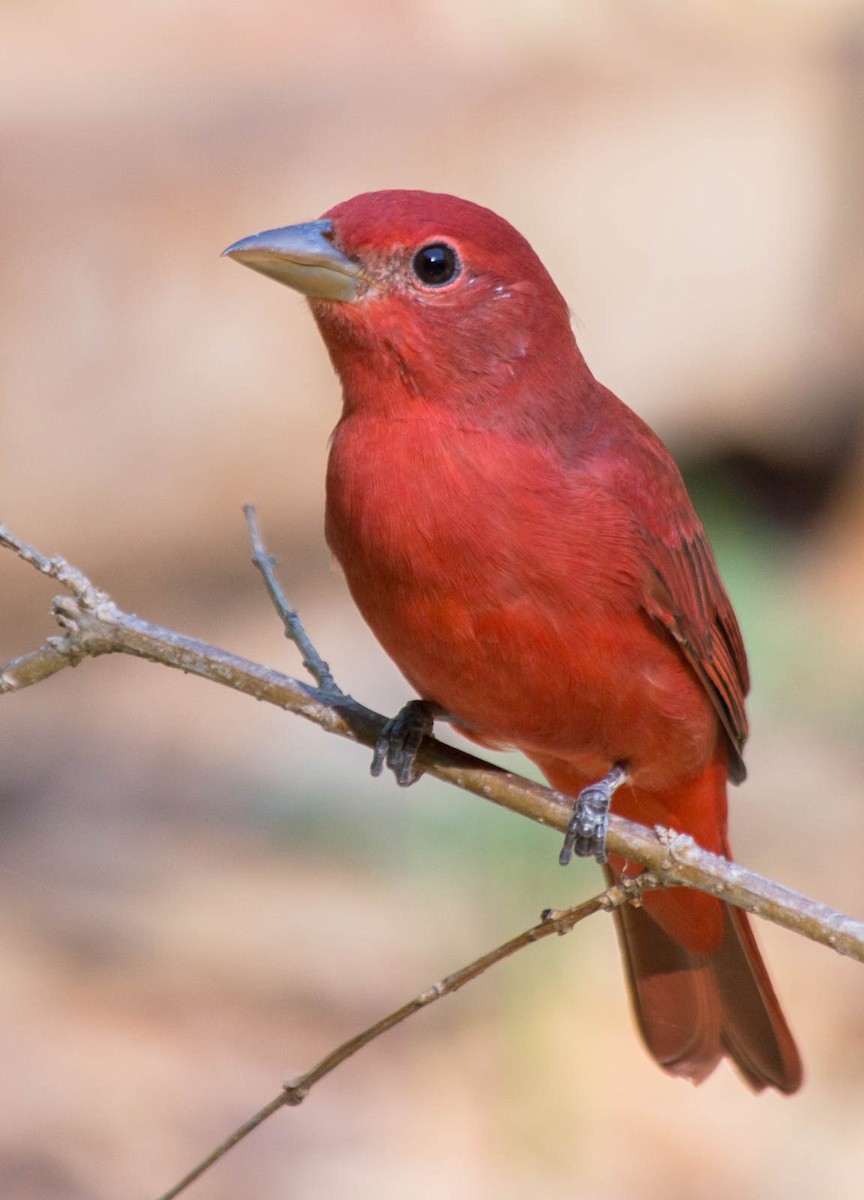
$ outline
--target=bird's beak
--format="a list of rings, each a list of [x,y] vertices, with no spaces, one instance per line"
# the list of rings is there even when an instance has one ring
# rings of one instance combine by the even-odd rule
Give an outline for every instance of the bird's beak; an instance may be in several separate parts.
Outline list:
[[[223,254],[310,297],[343,301],[355,300],[361,275],[358,264],[338,250],[332,243],[333,226],[330,220],[321,220],[262,232],[239,241],[228,247]]]

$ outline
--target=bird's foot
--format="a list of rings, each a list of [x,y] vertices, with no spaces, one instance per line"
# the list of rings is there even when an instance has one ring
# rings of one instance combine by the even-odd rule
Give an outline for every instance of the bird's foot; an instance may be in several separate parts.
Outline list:
[[[392,771],[399,786],[408,787],[417,781],[423,773],[416,760],[423,738],[432,734],[435,719],[447,716],[446,712],[436,702],[421,700],[409,701],[384,727],[375,746],[371,768],[371,774],[376,777],[381,774],[385,766]]]
[[[579,857],[594,857],[599,863],[604,863],[608,857],[605,844],[610,806],[614,793],[628,778],[625,768],[617,763],[602,780],[585,788],[579,793],[559,857],[560,864],[566,867],[574,853]]]

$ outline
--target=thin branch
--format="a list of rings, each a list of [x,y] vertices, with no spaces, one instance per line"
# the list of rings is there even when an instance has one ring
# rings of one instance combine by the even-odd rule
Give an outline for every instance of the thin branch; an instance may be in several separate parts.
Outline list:
[[[16,691],[89,657],[112,653],[129,654],[207,678],[297,714],[326,730],[373,748],[387,720],[347,695],[334,701],[320,689],[126,613],[62,558],[48,558],[0,527],[0,543],[16,551],[21,558],[61,584],[69,594],[54,600],[53,611],[64,635],[0,668],[0,693]],[[864,924],[700,848],[690,837],[658,826],[653,830],[612,815],[606,844],[611,852],[646,867],[663,887],[686,886],[711,894],[864,963]],[[564,833],[572,812],[573,798],[494,766],[429,736],[422,743],[417,762],[427,774]]]
[[[204,1159],[167,1191],[160,1195],[157,1200],[173,1200],[183,1192],[234,1147],[272,1115],[285,1106],[301,1102],[292,1100],[287,1086],[283,1091],[239,1127]]]
[[[321,691],[334,701],[344,696],[334,679],[328,665],[320,655],[307,635],[299,615],[290,605],[275,574],[276,558],[266,550],[261,536],[256,507],[247,503],[243,508],[253,548],[253,563],[263,576],[268,592],[284,626],[285,636],[296,644],[301,653],[304,668],[312,675]]]
[[[645,874],[626,883],[615,886],[581,904],[565,910],[544,912],[540,922],[426,989],[402,1006],[340,1045],[306,1073],[285,1082],[282,1092],[239,1127],[181,1180],[157,1200],[173,1200],[250,1133],[282,1107],[300,1105],[314,1085],[363,1048],[422,1009],[453,993],[511,955],[553,934],[563,935],[570,932],[578,923],[598,911],[609,911],[635,899],[657,883]]]
[[[338,690],[325,661],[318,655],[274,577],[274,560],[264,548],[253,509],[246,509],[257,567],[261,570],[289,638],[298,645],[318,688],[127,614],[62,557],[48,558],[0,526],[0,545],[14,550],[24,561],[62,585],[67,594],[54,600],[53,611],[63,636],[49,638],[41,647],[0,667],[0,694],[20,690],[88,657],[111,653],[127,653],[204,677],[294,712],[330,731],[373,748],[387,720]],[[300,1104],[311,1087],[357,1051],[422,1008],[463,986],[496,962],[552,932],[563,932],[598,908],[620,905],[646,888],[684,885],[712,894],[864,962],[864,924],[799,895],[698,847],[691,838],[657,826],[653,831],[613,815],[606,840],[610,851],[646,868],[645,873],[575,909],[545,915],[542,923],[451,975],[331,1052],[305,1075],[286,1083],[282,1093],[248,1120],[160,1200],[175,1198],[224,1154],[281,1107]],[[425,772],[546,825],[565,831],[572,811],[572,798],[493,766],[428,736],[422,743],[417,762]]]

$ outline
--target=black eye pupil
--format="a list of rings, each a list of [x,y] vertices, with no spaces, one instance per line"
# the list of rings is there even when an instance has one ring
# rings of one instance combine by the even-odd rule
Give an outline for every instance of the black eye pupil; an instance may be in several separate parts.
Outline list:
[[[458,275],[460,268],[458,257],[452,247],[443,243],[435,243],[424,246],[416,252],[412,264],[415,275],[424,285],[439,286],[449,283]]]

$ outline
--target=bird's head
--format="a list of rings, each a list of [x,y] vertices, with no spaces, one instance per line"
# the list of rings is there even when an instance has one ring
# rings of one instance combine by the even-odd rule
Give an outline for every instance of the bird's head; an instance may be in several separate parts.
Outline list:
[[[318,221],[266,231],[233,244],[224,254],[307,295],[349,402],[372,391],[379,397],[393,391],[437,395],[469,392],[479,402],[519,376],[527,363],[542,371],[544,359],[552,358],[560,371],[573,358],[573,368],[585,370],[571,331],[566,303],[529,243],[510,224],[485,207],[447,195],[419,191],[393,190],[361,194],[328,210]]]

